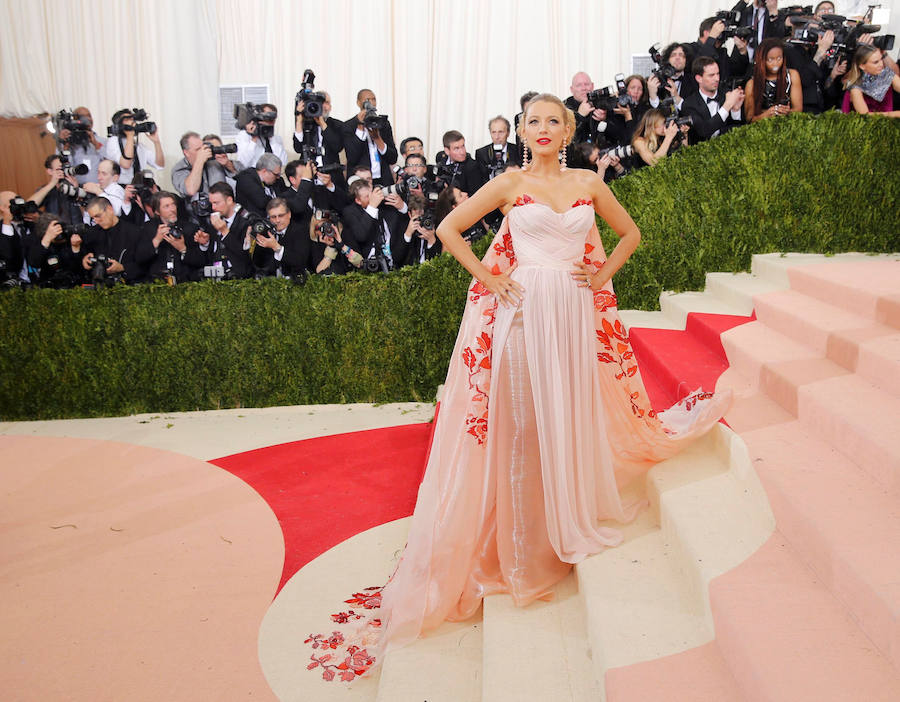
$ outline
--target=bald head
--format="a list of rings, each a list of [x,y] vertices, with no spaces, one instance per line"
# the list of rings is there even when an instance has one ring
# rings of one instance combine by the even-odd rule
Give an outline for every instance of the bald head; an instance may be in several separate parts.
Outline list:
[[[575,100],[580,103],[584,101],[587,93],[594,89],[593,83],[589,76],[586,72],[577,72],[572,79],[572,84],[570,87],[571,93]]]

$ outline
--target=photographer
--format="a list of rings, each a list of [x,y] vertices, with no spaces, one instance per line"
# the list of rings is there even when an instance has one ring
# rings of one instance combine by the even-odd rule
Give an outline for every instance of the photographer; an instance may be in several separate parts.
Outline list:
[[[834,30],[829,29],[819,33],[814,43],[791,40],[784,45],[785,62],[788,68],[797,71],[802,87],[802,107],[804,112],[818,114],[838,104],[841,92],[840,77],[846,73],[848,65],[847,60],[836,60],[830,72],[826,65],[826,60],[835,38]],[[829,4],[820,2],[820,6]]]
[[[344,144],[348,179],[356,165],[366,165],[372,173],[373,184],[391,185],[392,181],[391,166],[396,163],[398,156],[390,124],[386,116],[376,114],[377,103],[376,96],[371,90],[363,89],[357,95],[358,114],[344,122]]]
[[[680,126],[674,118],[667,121],[665,112],[658,109],[651,109],[645,114],[636,130],[632,143],[635,152],[642,162],[638,165],[654,165],[680,146],[689,129],[687,123]]]
[[[508,141],[510,130],[510,123],[505,117],[499,115],[489,120],[490,143],[476,150],[475,159],[481,170],[481,182],[486,182],[505,170],[508,164],[513,163],[520,165],[518,161],[518,151],[513,143]]]
[[[485,182],[480,167],[466,151],[465,138],[459,131],[449,130],[443,136],[443,152],[439,152],[435,158],[438,165],[438,176],[449,185],[457,187],[470,195],[474,194]]]
[[[648,78],[648,90],[650,107],[659,108],[660,99],[670,95],[675,101],[676,107],[680,108],[681,102],[684,98],[697,91],[697,84],[689,74],[688,67],[693,58],[689,45],[675,42],[668,45],[660,55],[661,65],[670,67],[672,75],[663,85],[658,78]]]
[[[87,205],[87,215],[96,223],[87,229],[81,249],[83,268],[94,282],[137,282],[142,276],[142,268],[152,257],[152,250],[147,242],[145,246],[139,232],[134,226],[121,220],[117,215],[111,202],[106,197],[95,197]]]
[[[588,93],[594,90],[594,85],[589,75],[583,71],[579,71],[572,78],[570,88],[571,94],[565,101],[565,105],[574,112],[576,123],[576,132],[587,118],[591,112],[592,106],[587,102],[586,97]],[[518,120],[516,120],[516,126],[518,126]]]
[[[602,149],[596,144],[588,142],[583,142],[575,144],[574,157],[570,167],[596,171],[607,184],[618,177],[625,176],[628,171],[615,151],[620,151],[623,147],[607,147]]]
[[[142,227],[142,238],[149,242],[154,255],[145,265],[145,280],[167,280],[171,283],[202,279],[202,270],[198,265],[191,266],[191,261],[198,264],[197,257],[187,258],[189,246],[197,247],[195,236],[198,231],[197,225],[186,219],[178,219],[178,196],[174,193],[162,191],[154,195],[151,202],[154,215]]]
[[[34,232],[26,243],[26,258],[28,266],[36,283],[42,286],[57,288],[70,288],[81,284],[85,278],[85,272],[81,260],[81,250],[85,228],[83,224],[64,225],[56,214],[46,213],[39,216]]]
[[[21,213],[14,213],[14,201],[18,196],[13,191],[1,191],[0,196],[0,220],[2,220],[2,233],[0,233],[0,284],[7,286],[30,282],[24,254],[24,240],[28,235],[28,231]]]
[[[249,168],[239,173],[236,179],[236,201],[252,213],[264,218],[267,205],[270,200],[283,194],[286,187],[282,178],[282,163],[275,154],[263,153],[256,162],[255,168]]]
[[[342,232],[343,242],[364,259],[374,260],[383,255],[384,243],[384,235],[379,220],[379,207],[384,200],[384,194],[380,187],[374,188],[365,180],[359,179],[350,184],[349,194],[353,202],[342,210],[341,217],[344,224]]]
[[[322,103],[322,113],[314,119],[315,124],[314,133],[315,141],[314,145],[320,150],[316,161],[317,166],[340,163],[340,154],[344,149],[342,129],[342,122],[330,116],[332,106],[330,94],[323,91],[326,100]],[[306,103],[301,101],[296,104],[295,113],[296,117],[293,141],[294,151],[299,154],[303,154],[304,136],[304,118],[303,111]]]
[[[697,92],[684,99],[680,115],[692,117],[692,126],[689,132],[689,143],[693,145],[701,141],[705,141],[724,133],[744,122],[741,111],[745,99],[743,89],[738,87],[726,93],[720,86],[719,65],[712,57],[701,56],[694,60],[692,71],[699,88]]]
[[[245,170],[246,166],[235,158],[230,158],[229,154],[236,154],[237,150],[236,144],[224,145],[220,137],[215,134],[207,134],[202,138],[203,142],[211,145],[215,162],[224,169],[225,180],[232,188],[236,187],[236,178],[239,173]]]
[[[793,111],[803,112],[803,92],[800,77],[796,70],[785,68],[783,43],[780,39],[766,38],[756,52],[753,77],[747,83],[744,103],[746,117],[749,122],[755,122],[769,117],[788,114]]]
[[[400,156],[405,159],[412,154],[421,154],[424,158],[424,145],[421,139],[417,137],[407,137],[400,142],[399,148]]]
[[[208,140],[202,140],[197,132],[189,131],[180,138],[180,145],[184,157],[176,163],[171,172],[171,179],[174,190],[188,201],[194,201],[200,193],[208,194],[211,186],[217,183],[226,181],[226,170],[213,154],[212,145]],[[223,154],[226,160],[228,155]]]
[[[625,79],[626,93],[628,101],[625,105],[620,104],[614,109],[614,113],[622,117],[625,122],[625,138],[630,142],[631,138],[644,114],[650,109],[649,92],[646,79],[639,75],[632,75]]]
[[[344,230],[338,212],[318,210],[311,221],[310,226],[310,238],[312,242],[312,255],[316,274],[331,275],[340,274],[359,269],[363,266],[364,260],[358,252],[352,249],[343,241],[342,234]]]
[[[48,183],[37,190],[29,199],[37,204],[44,207],[45,212],[56,215],[61,222],[68,223],[78,223],[83,221],[83,212],[73,199],[62,194],[58,188],[61,182],[67,183],[76,189],[80,187],[75,176],[71,174],[67,175],[63,171],[61,158],[59,154],[51,154],[44,160],[44,166],[49,177]]]
[[[208,266],[219,266],[225,279],[247,278],[251,273],[252,269],[249,251],[251,242],[249,234],[250,214],[234,201],[234,192],[227,183],[216,183],[210,187],[209,200],[212,210],[209,220],[209,230],[200,229],[193,238],[198,248],[188,247],[186,255],[186,263],[193,268],[204,268]]]
[[[304,230],[308,230],[308,222],[312,214],[316,172],[315,167],[311,162],[301,162],[298,158],[287,163],[284,171],[288,181],[288,187],[283,190],[281,196],[287,203],[293,217],[303,221]]]
[[[147,114],[142,110],[121,109],[112,116],[111,134],[105,145],[104,156],[113,161],[120,167],[119,183],[124,186],[131,183],[135,172],[149,167],[160,171],[165,165],[165,158],[156,124],[146,120]],[[153,150],[138,142],[140,132],[145,132],[153,145]]]
[[[748,42],[737,35],[733,37],[734,46],[730,56],[724,47],[721,38],[726,28],[726,23],[721,19],[710,17],[702,21],[699,27],[699,39],[691,45],[692,53],[696,58],[709,57],[715,60],[718,64],[720,78],[723,83],[728,83],[731,77],[740,78],[747,75],[750,67],[748,47]]]
[[[274,132],[277,115],[277,108],[269,103],[257,105],[246,105],[251,108],[248,115],[249,119],[242,124],[244,117],[239,118],[239,131],[235,138],[237,146],[237,161],[249,168],[256,164],[261,156],[268,153],[276,156],[282,166],[287,163],[288,159],[281,137]]]
[[[312,270],[312,243],[309,236],[309,223],[304,227],[300,221],[294,219],[286,201],[282,198],[275,198],[268,203],[267,211],[270,228],[254,225],[251,231],[256,243],[251,256],[257,277],[269,276],[286,277],[303,276],[306,270]]]
[[[93,119],[89,108],[82,106],[75,108],[72,113],[77,129],[62,128],[57,131],[57,138],[61,150],[69,151],[72,165],[85,165],[89,170],[83,174],[76,174],[76,179],[79,185],[83,185],[88,182],[96,182],[97,174],[97,169],[105,151],[105,140],[93,130]]]
[[[411,193],[408,204],[408,223],[403,234],[403,241],[395,249],[395,263],[396,267],[419,264],[431,259],[438,255],[442,252],[442,245],[436,236],[433,218],[425,216],[425,198]]]

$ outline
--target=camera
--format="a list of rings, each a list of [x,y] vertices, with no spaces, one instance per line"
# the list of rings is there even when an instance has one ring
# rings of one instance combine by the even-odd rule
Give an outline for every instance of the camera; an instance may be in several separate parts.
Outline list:
[[[204,142],[203,145],[209,147],[213,155],[219,155],[232,153],[236,153],[238,149],[237,144],[228,144],[216,146],[209,142]]]
[[[72,166],[71,161],[71,153],[67,150],[62,150],[58,155],[61,169],[66,176],[77,176],[86,175],[90,170],[88,165],[84,164],[79,164],[75,166]]]
[[[69,144],[85,146],[91,141],[91,126],[90,122],[87,118],[75,116],[73,111],[69,110],[61,110],[50,119],[58,139],[58,134],[63,130],[68,130],[70,135],[67,141]]]
[[[315,216],[318,221],[315,230],[320,241],[324,237],[328,237],[335,238],[337,233],[337,226],[340,221],[340,215],[337,211],[329,210],[317,210]]]
[[[615,109],[618,105],[617,96],[612,87],[607,86],[601,89],[591,91],[587,93],[586,100],[596,109],[603,109],[609,112]]]
[[[762,107],[764,110],[777,105],[784,106],[790,106],[790,97],[786,94],[779,99],[777,95],[777,86],[767,80],[763,88],[762,101]]]
[[[667,118],[665,123],[667,127],[674,122],[678,127],[687,126],[693,126],[693,117],[689,115],[682,117],[671,116]]]
[[[409,193],[411,189],[418,189],[422,187],[424,180],[412,175],[405,175],[401,172],[400,178],[397,182],[389,186],[383,187],[382,190],[385,196],[395,194],[405,201],[408,201]]]
[[[274,125],[270,124],[261,124],[261,122],[274,122],[277,118],[277,111],[270,110],[268,105],[259,105],[248,102],[233,105],[233,115],[236,121],[235,126],[237,129],[244,130],[247,125],[252,122],[256,123],[256,135],[262,138],[271,138],[274,134]]]
[[[132,183],[136,190],[138,196],[143,204],[149,204],[154,194],[154,189],[157,185],[154,180],[153,171],[149,169],[145,169],[135,174]]]
[[[729,10],[720,11],[715,14],[715,19],[722,21],[726,26],[718,40],[724,41],[733,37],[738,37],[746,41],[750,40],[755,32],[751,27],[740,25],[742,16],[745,11],[749,9],[749,4],[744,0],[740,0]]]
[[[126,110],[116,121],[116,122],[107,128],[107,133],[108,137],[124,135],[133,131],[136,135],[142,133],[155,134],[157,130],[157,126],[155,122],[147,121],[148,113],[143,108],[134,108],[129,111]],[[123,119],[132,117],[135,123],[134,125],[123,124]]]
[[[255,214],[250,214],[250,233],[251,237],[255,238],[259,236],[270,237],[275,237],[277,233],[277,230],[274,225],[267,219]]]
[[[91,264],[90,275],[91,280],[95,283],[104,283],[108,281],[107,268],[111,260],[104,254],[93,254],[93,263]]]
[[[57,189],[60,194],[73,200],[77,205],[86,206],[91,198],[91,195],[81,187],[73,185],[70,182],[62,181],[57,184]]]
[[[54,239],[54,243],[62,243],[70,241],[72,236],[75,235],[79,236],[83,238],[87,227],[84,223],[72,224],[68,224],[60,223],[62,230],[60,235]]]
[[[881,26],[872,24],[856,24],[848,27],[846,17],[834,14],[828,14],[819,19],[799,16],[791,18],[792,34],[789,43],[801,46],[812,47],[817,43],[820,37],[830,30],[834,35],[834,41],[823,62],[823,68],[830,71],[839,62],[850,59],[857,48],[859,38],[864,34],[874,34],[881,30]],[[884,51],[891,51],[894,47],[894,35],[873,36],[872,45]]]
[[[634,151],[632,145],[626,145],[622,146],[614,146],[599,150],[599,154],[598,159],[603,157],[608,154],[613,157],[621,159],[632,156]]]
[[[304,103],[302,114],[304,118],[313,120],[323,116],[326,97],[324,93],[315,91],[315,73],[310,69],[306,69],[301,80],[301,87],[295,96],[295,106],[302,102]],[[295,108],[295,116],[300,116],[301,112]]]
[[[379,115],[370,101],[366,100],[363,104],[363,109],[365,110],[364,127],[368,130],[378,130],[387,129],[388,125],[388,117],[385,115]]]
[[[32,200],[25,201],[23,197],[16,195],[10,202],[9,207],[13,220],[21,222],[26,215],[36,214],[40,211],[38,205]]]
[[[656,67],[652,72],[652,75],[656,76],[659,81],[661,89],[665,89],[669,80],[674,78],[677,72],[668,62],[664,62],[658,49],[658,45],[655,44],[649,48],[648,52]]]
[[[507,164],[503,158],[503,144],[492,144],[492,157],[489,163],[490,177],[492,178],[506,171]]]
[[[182,227],[178,225],[176,221],[166,223],[169,229],[169,234],[172,238],[176,239],[180,239],[184,238],[184,231]]]
[[[209,217],[212,213],[212,207],[207,193],[201,191],[197,195],[195,199],[191,201],[190,205],[193,213],[197,219],[201,219]]]

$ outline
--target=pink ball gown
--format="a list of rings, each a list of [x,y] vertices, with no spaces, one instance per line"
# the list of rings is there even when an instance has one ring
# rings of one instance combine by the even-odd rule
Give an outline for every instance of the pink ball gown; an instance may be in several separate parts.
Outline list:
[[[524,287],[524,297],[516,307],[500,305],[477,280],[472,283],[446,381],[430,455],[411,521],[407,545],[395,572],[385,587],[358,594],[354,604],[372,609],[339,643],[350,650],[341,678],[350,679],[364,671],[390,649],[405,645],[447,620],[465,620],[476,613],[485,595],[506,591],[521,606],[547,595],[578,561],[622,542],[622,534],[599,521],[630,522],[646,504],[643,499],[624,500],[622,490],[656,463],[671,456],[712,427],[728,407],[730,395],[695,392],[660,414],[651,409],[627,334],[616,312],[616,297],[610,282],[599,292],[578,286],[571,276],[576,260],[598,267],[605,259],[590,201],[582,200],[560,213],[524,194],[507,216],[483,262],[496,273],[518,264],[511,277]]]

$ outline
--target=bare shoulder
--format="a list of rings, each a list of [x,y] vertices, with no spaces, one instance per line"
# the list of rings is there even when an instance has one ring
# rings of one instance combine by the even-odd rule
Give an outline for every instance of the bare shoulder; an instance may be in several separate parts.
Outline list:
[[[601,194],[608,190],[603,179],[597,172],[586,169],[577,168],[566,170],[566,183],[568,188],[579,198]]]

